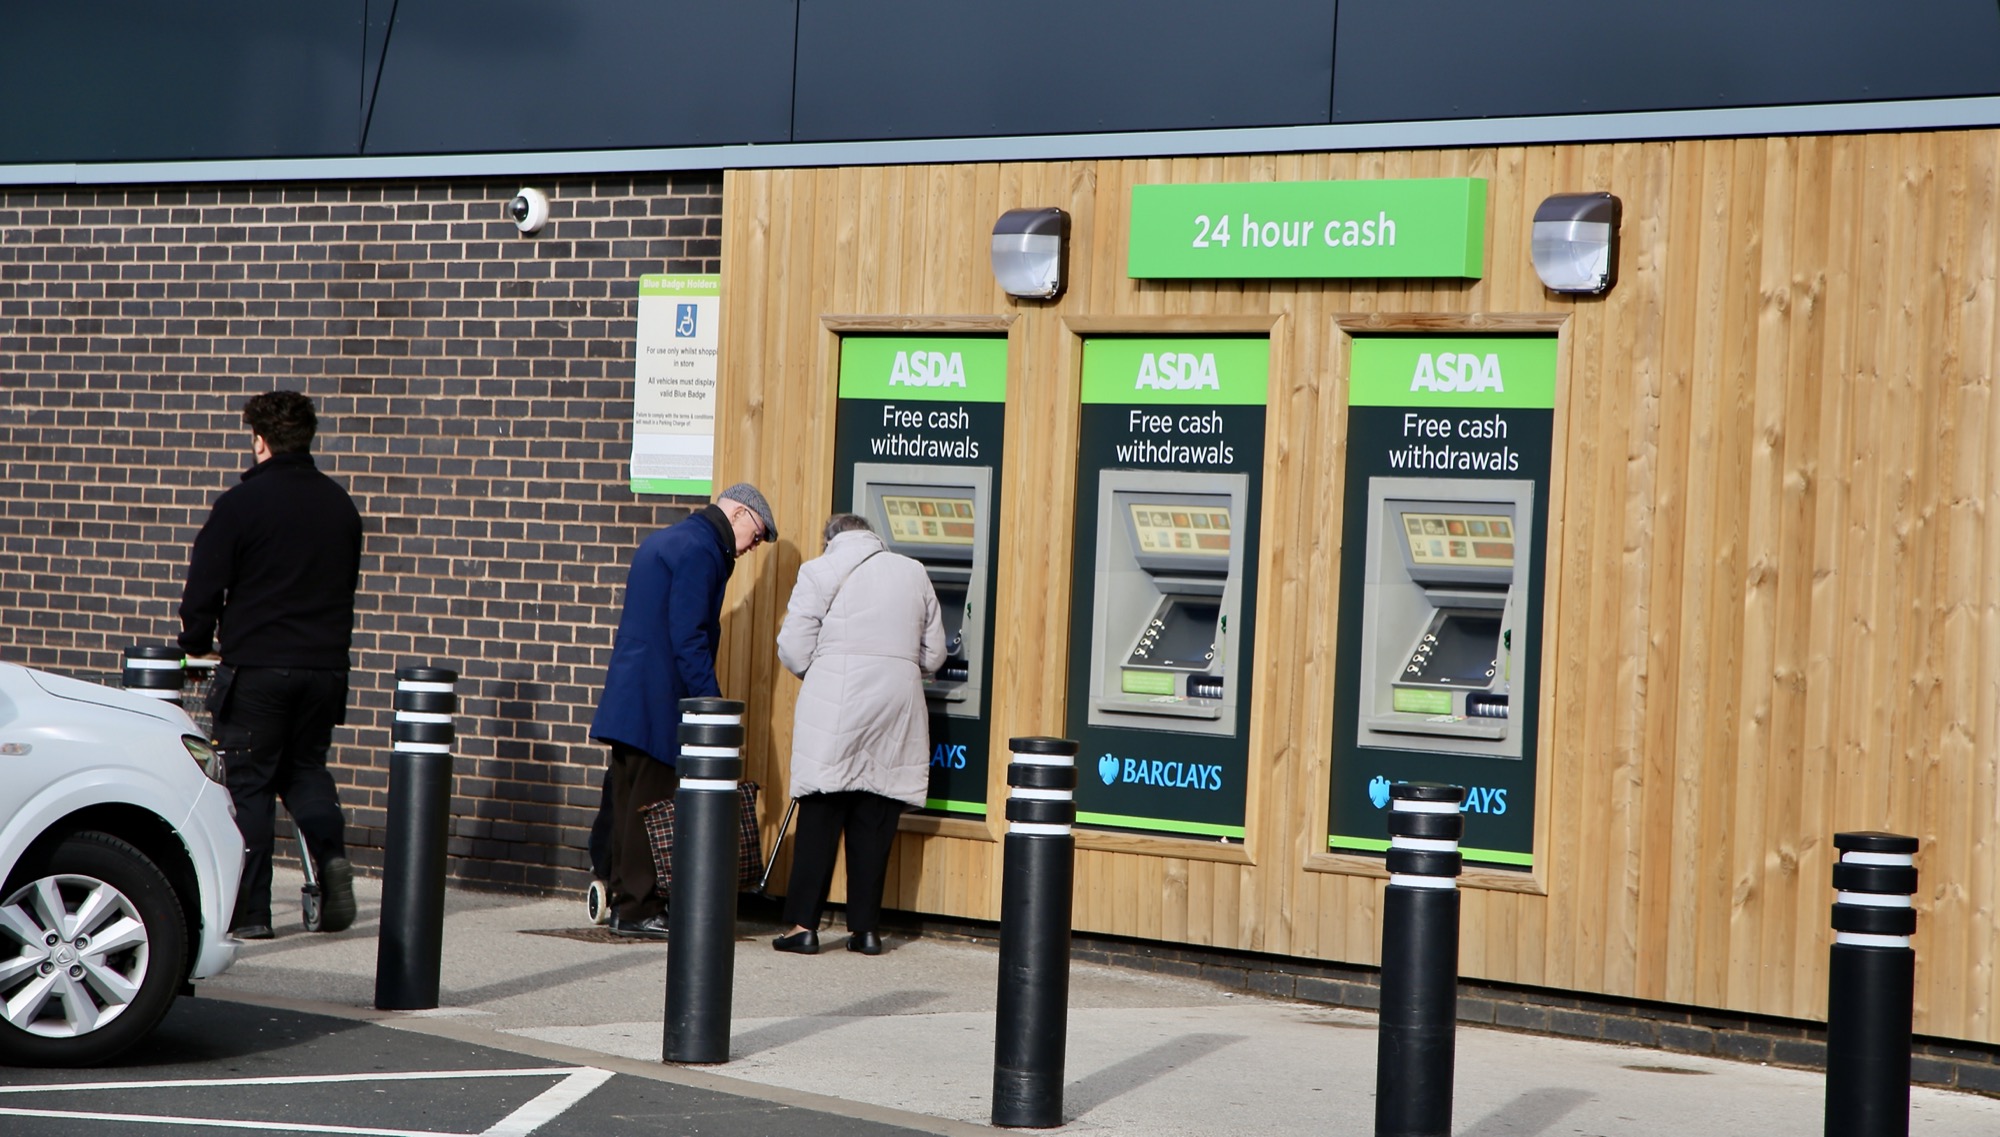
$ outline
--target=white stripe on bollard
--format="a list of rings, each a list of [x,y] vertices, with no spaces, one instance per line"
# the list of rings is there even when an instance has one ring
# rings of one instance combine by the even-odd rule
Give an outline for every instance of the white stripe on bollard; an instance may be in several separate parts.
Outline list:
[[[1066,801],[1073,800],[1074,794],[1073,790],[1049,789],[1043,789],[1024,787],[1012,787],[1009,795],[1016,798],[1027,799],[1053,800]]]
[[[691,745],[682,745],[681,752],[684,756],[693,757],[735,758],[740,754],[740,748]]]
[[[733,791],[738,789],[739,781],[727,779],[683,778],[678,782],[678,788],[682,790],[705,791]]]
[[[1848,863],[1899,866],[1914,866],[1914,856],[1910,854],[1884,853],[1861,851],[1844,851],[1839,858],[1842,862]]]
[[[1891,895],[1876,893],[1864,893],[1836,891],[1836,903],[1885,908],[1913,908],[1912,899],[1909,895]]]

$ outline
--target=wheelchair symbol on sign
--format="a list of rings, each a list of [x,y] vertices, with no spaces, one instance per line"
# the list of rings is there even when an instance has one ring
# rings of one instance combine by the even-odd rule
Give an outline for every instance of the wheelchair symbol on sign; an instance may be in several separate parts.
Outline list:
[[[677,304],[677,314],[674,334],[678,338],[688,338],[696,336],[697,314],[697,304]]]

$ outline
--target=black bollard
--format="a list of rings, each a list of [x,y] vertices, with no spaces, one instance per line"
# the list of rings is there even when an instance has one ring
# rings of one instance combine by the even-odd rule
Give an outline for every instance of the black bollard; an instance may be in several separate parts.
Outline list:
[[[1390,883],[1385,891],[1375,1130],[1378,1137],[1449,1137],[1452,1114],[1460,907],[1457,879],[1463,865],[1458,843],[1463,831],[1463,787],[1404,782],[1391,787],[1387,865]]]
[[[1062,1115],[1074,871],[1075,769],[1076,741],[1029,736],[1010,740],[1008,831],[1004,839],[998,993],[992,1121],[996,1127],[1051,1128],[1063,1124]]]
[[[177,701],[181,698],[184,675],[183,652],[175,645],[133,645],[124,648],[121,685],[126,690],[164,701]]]
[[[736,900],[740,850],[739,824],[743,702],[716,698],[694,698],[681,700],[679,780],[675,795],[675,821],[671,853],[672,877],[668,899],[669,942],[663,1061],[689,1064],[720,1063],[728,1061],[732,1006]]]
[[[375,1007],[387,1010],[432,1009],[438,1007],[441,966],[448,822],[452,782],[456,671],[442,668],[405,668],[398,671],[385,842],[382,912],[378,946]]]
[[[1909,1120],[1915,956],[1909,942],[1917,923],[1911,899],[1919,883],[1913,857],[1919,846],[1917,838],[1878,832],[1837,833],[1833,841],[1840,855],[1832,874],[1837,897],[1830,917],[1835,936],[1831,945],[1824,1133],[1829,1137],[1908,1137]]]

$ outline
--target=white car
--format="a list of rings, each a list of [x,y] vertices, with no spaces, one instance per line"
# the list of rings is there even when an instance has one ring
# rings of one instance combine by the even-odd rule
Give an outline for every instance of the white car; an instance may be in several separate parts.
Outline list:
[[[173,703],[0,662],[0,1065],[81,1065],[103,1062],[149,1034],[190,981],[219,974],[232,964],[240,944],[226,935],[242,869],[244,847],[218,757],[183,710]]]

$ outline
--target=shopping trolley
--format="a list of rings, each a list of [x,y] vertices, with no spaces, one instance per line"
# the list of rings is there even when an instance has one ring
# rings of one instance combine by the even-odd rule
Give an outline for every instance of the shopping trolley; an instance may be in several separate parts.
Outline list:
[[[213,687],[218,660],[189,657],[184,659],[181,705],[193,720],[201,733],[214,745],[216,741],[212,718],[208,702]],[[292,830],[299,847],[299,856],[305,880],[301,890],[301,912],[303,925],[307,931],[316,932],[322,928],[323,894],[318,878],[316,865],[302,833],[294,821]]]

